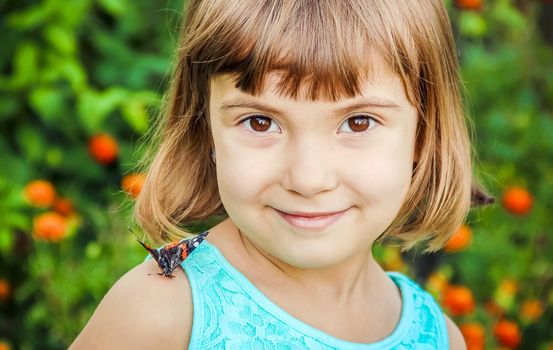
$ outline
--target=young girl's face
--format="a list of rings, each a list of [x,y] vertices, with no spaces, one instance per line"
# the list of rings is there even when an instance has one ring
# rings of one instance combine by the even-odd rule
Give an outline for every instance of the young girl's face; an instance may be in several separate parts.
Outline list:
[[[370,80],[364,82],[361,95],[336,102],[321,100],[311,101],[300,95],[297,100],[281,96],[275,92],[279,76],[275,73],[269,75],[261,96],[248,95],[235,87],[235,82],[230,75],[215,76],[211,81],[210,120],[216,155],[217,178],[221,199],[231,220],[255,246],[280,261],[298,268],[318,268],[335,266],[352,258],[366,256],[373,242],[390,224],[398,212],[410,186],[415,152],[415,137],[417,122],[417,111],[408,101],[400,79],[382,64],[378,64]]]

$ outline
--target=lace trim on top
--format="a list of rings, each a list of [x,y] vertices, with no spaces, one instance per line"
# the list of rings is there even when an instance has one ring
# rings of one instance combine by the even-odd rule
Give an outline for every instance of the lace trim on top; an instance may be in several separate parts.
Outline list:
[[[269,299],[240,272],[230,264],[218,249],[205,240],[182,264],[191,284],[194,312],[190,348],[245,349],[362,349],[366,350],[389,349],[435,349],[438,345],[440,349],[449,349],[444,317],[432,297],[411,280],[399,273],[387,272],[400,290],[402,299],[402,306],[400,320],[391,334],[382,340],[370,344],[350,342],[333,337],[295,318]]]

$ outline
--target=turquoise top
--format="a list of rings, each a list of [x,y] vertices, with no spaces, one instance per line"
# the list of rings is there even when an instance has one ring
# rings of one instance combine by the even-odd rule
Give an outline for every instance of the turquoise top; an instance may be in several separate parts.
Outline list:
[[[367,344],[348,342],[329,335],[295,318],[271,301],[244,276],[227,261],[218,249],[207,241],[203,241],[181,264],[189,279],[192,293],[193,305],[193,322],[189,349],[283,349],[313,349],[317,350],[338,349],[374,350],[381,349],[450,349],[444,315],[431,295],[423,290],[414,282],[400,273],[393,272],[387,273],[400,289],[403,302],[400,321],[391,335],[384,339],[374,343]]]

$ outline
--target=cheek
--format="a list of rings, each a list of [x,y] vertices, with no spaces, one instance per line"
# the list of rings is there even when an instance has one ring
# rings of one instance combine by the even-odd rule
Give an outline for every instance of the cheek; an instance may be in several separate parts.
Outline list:
[[[361,169],[350,176],[356,184],[350,186],[359,190],[359,194],[369,202],[373,203],[394,201],[401,201],[409,187],[411,177],[409,169],[401,163],[395,166],[389,162],[384,165],[375,166],[370,168],[368,167]]]
[[[265,188],[275,181],[276,174],[278,173],[278,161],[269,151],[262,149],[255,149],[244,147],[232,142],[222,142],[217,149],[217,176],[221,198],[226,197],[233,200],[238,199],[250,199],[261,192]]]
[[[357,189],[360,196],[367,202],[371,204],[385,203],[394,210],[399,209],[408,191],[411,182],[413,162],[413,147],[408,143],[399,142],[396,144],[388,143],[387,147],[380,148],[365,155],[364,160],[357,163],[357,165],[351,163],[349,167],[342,167],[345,171],[349,172],[350,186]]]

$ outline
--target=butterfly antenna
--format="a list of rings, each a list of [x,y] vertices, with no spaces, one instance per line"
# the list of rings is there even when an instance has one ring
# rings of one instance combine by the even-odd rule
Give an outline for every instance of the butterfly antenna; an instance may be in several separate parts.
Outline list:
[[[130,232],[134,235],[139,242],[143,242],[144,241],[144,237],[143,239],[140,239],[136,233],[132,230],[130,226],[127,227]]]

